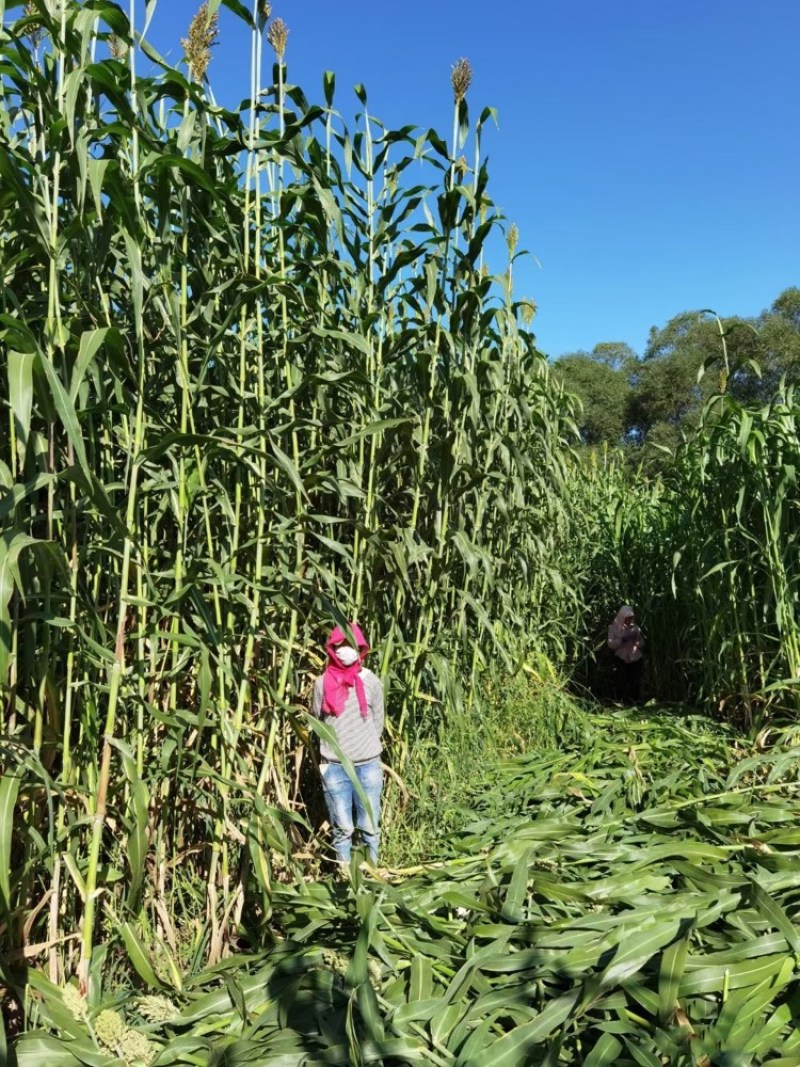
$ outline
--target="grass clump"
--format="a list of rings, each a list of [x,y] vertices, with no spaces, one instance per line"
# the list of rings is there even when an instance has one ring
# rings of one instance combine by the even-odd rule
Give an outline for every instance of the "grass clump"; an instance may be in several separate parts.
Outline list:
[[[528,666],[512,675],[494,667],[483,674],[472,700],[447,709],[435,734],[411,742],[402,773],[402,785],[391,777],[387,784],[383,860],[389,867],[400,868],[451,854],[454,836],[473,817],[475,800],[485,792],[485,768],[500,761],[528,752],[550,753],[578,740],[588,726],[582,708],[558,685],[551,665],[543,657],[535,667]]]

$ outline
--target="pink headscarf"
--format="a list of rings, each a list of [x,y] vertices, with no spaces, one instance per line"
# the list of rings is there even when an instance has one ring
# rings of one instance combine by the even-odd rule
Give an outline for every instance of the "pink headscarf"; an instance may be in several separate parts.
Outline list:
[[[348,637],[340,627],[336,627],[331,633],[326,646],[328,662],[323,678],[323,694],[322,709],[327,713],[337,716],[341,715],[350,689],[355,688],[362,717],[366,718],[368,713],[366,695],[359,673],[370,649],[357,623],[350,623],[349,628],[357,644],[359,659],[349,666],[342,665],[334,652],[337,646],[348,642]]]

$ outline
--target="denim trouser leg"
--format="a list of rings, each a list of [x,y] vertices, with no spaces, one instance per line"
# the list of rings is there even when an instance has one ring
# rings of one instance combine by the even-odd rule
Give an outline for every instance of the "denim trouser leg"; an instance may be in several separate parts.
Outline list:
[[[376,759],[356,766],[357,777],[369,803],[369,809],[365,808],[359,796],[354,792],[354,800],[356,811],[356,822],[364,842],[368,847],[372,864],[377,864],[380,839],[379,827],[383,773],[380,760]]]
[[[353,829],[353,792],[352,785],[343,767],[335,762],[321,765],[323,791],[331,826],[333,843],[338,861],[345,863],[350,861]]]
[[[371,811],[367,810],[356,793],[346,771],[340,764],[330,763],[322,765],[322,776],[323,790],[332,829],[332,838],[338,860],[346,864],[350,860],[354,828],[353,813],[354,804],[356,811],[356,824],[369,850],[372,861],[377,862],[379,839],[379,820],[383,775],[379,758],[355,766],[357,779],[369,801]]]

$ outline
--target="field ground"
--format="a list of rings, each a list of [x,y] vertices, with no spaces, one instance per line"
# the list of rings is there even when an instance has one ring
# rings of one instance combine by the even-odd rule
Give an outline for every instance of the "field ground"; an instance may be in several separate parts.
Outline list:
[[[798,731],[761,735],[754,744],[701,717],[651,705],[645,710],[572,713],[568,741],[488,766],[466,804],[460,800],[436,860],[400,871],[369,872],[354,865],[351,882],[331,878],[277,886],[269,929],[271,947],[234,957],[188,979],[183,990],[120,991],[112,1001],[121,1035],[144,1034],[157,1064],[428,1064],[443,1065],[616,1064],[800,1064],[800,930],[797,925],[800,806]],[[110,1063],[120,1044],[104,1044],[90,1024],[72,1018],[56,988],[34,975],[41,1028],[18,1043],[18,1065]]]

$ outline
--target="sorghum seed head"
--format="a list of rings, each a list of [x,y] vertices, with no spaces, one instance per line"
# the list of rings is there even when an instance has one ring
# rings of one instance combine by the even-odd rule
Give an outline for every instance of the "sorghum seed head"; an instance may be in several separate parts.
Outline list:
[[[257,12],[257,23],[259,32],[263,32],[271,16],[272,11],[272,7],[268,0],[264,0]]]
[[[36,49],[41,42],[44,36],[44,29],[38,21],[30,23],[25,34],[30,42],[32,47]],[[35,6],[31,0],[27,0],[25,7],[25,16],[33,18],[37,13]]]
[[[267,32],[267,37],[274,50],[279,61],[282,62],[285,53],[289,30],[285,22],[280,18],[275,18],[272,22]]]
[[[188,36],[182,39],[181,43],[184,49],[191,77],[200,83],[204,78],[210,62],[211,54],[210,50],[216,44],[219,33],[218,24],[218,15],[216,11],[209,19],[208,0],[204,0],[190,24]]]
[[[517,225],[513,223],[509,226],[506,238],[510,256],[513,256],[519,240],[519,233]]]
[[[127,1029],[119,1040],[119,1051],[124,1058],[126,1063],[143,1067],[148,1067],[154,1060],[159,1049],[150,1043],[144,1033],[131,1029]]]
[[[529,298],[522,301],[520,311],[523,324],[527,327],[529,327],[533,321],[537,310],[536,302],[532,299]]]
[[[94,1020],[93,1025],[96,1036],[103,1045],[112,1050],[116,1050],[117,1043],[126,1030],[125,1022],[119,1013],[110,1009],[104,1009]]]
[[[460,103],[465,96],[470,86],[472,80],[473,74],[471,66],[468,60],[462,57],[452,66],[451,73],[451,83],[453,90],[456,103]]]
[[[179,1014],[179,1010],[168,998],[161,995],[146,995],[141,997],[138,1003],[139,1014],[148,1021],[154,1023],[160,1023],[172,1020]]]
[[[75,1019],[82,1020],[86,1018],[88,1013],[88,1008],[86,998],[82,996],[76,986],[69,984],[62,991],[62,997],[64,1004]]]
[[[115,59],[122,60],[127,55],[128,47],[125,42],[120,39],[117,35],[112,33],[109,38],[108,43],[111,56]]]
[[[346,956],[334,949],[328,948],[323,948],[322,953],[322,959],[323,965],[337,973],[344,975],[347,971],[350,961]]]
[[[377,960],[370,958],[367,965],[369,980],[374,990],[379,993],[382,986],[382,969]]]

